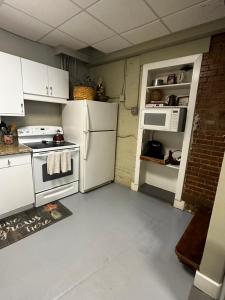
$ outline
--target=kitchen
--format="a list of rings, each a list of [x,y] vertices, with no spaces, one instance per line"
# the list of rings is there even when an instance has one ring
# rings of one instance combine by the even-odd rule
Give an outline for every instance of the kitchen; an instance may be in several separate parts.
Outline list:
[[[1,251],[20,268],[24,263],[26,272],[35,270],[29,247],[34,251],[34,259],[40,265],[43,259],[45,274],[38,284],[38,292],[35,297],[34,280],[40,275],[41,267],[30,283],[29,292],[24,290],[24,283],[29,277],[23,274],[21,289],[18,295],[15,280],[11,291],[7,288],[6,279],[13,271],[13,263],[4,267],[4,285],[2,289],[5,299],[26,299],[31,292],[31,299],[69,299],[75,297],[92,299],[91,291],[96,292],[96,300],[102,296],[96,290],[98,283],[87,280],[87,291],[76,287],[77,282],[98,270],[96,277],[102,289],[107,291],[103,298],[107,298],[111,286],[115,284],[119,299],[123,299],[123,294],[130,297],[129,291],[138,291],[142,285],[137,283],[133,268],[133,260],[138,259],[138,269],[143,259],[151,256],[141,256],[141,245],[147,248],[154,241],[153,253],[161,243],[166,247],[170,245],[167,255],[171,254],[191,219],[188,189],[189,164],[192,141],[192,129],[196,120],[194,113],[198,106],[197,90],[202,81],[201,61],[212,45],[211,36],[219,32],[218,28],[223,26],[223,8],[212,14],[206,11],[212,23],[189,24],[186,34],[192,31],[193,38],[179,39],[179,33],[173,33],[174,45],[169,42],[170,34],[164,32],[153,38],[148,30],[146,38],[139,33],[134,32],[134,40],[131,34],[136,22],[125,15],[128,25],[123,24],[119,17],[118,22],[125,33],[111,38],[110,31],[114,25],[100,26],[107,14],[101,15],[101,1],[85,4],[80,1],[64,1],[58,4],[65,16],[58,16],[56,11],[46,10],[47,17],[41,13],[41,6],[9,0],[0,5],[0,49],[1,79],[0,86],[1,136],[0,155],[2,200],[0,204],[2,225],[5,219],[32,210],[30,217],[35,212],[52,215],[51,225],[44,223],[43,230],[37,224],[28,230],[36,234],[28,236],[24,227],[15,240],[7,241]],[[139,270],[138,274],[150,284],[151,289],[143,287],[143,298],[159,293],[165,299],[187,299],[194,276],[183,269],[175,256],[170,264],[168,257],[165,270],[158,259],[150,274],[147,265]],[[147,81],[148,90],[163,90],[165,98],[180,91],[180,96],[189,96],[186,120],[186,128],[174,132],[141,127],[143,113],[165,110],[168,116],[169,107],[159,108],[148,107],[150,96],[146,96],[145,74],[152,72]],[[154,130],[154,140],[161,142],[166,158],[170,150],[177,150],[176,146],[182,147],[181,161],[172,168],[152,161],[140,160],[144,144],[152,139],[150,131]],[[172,75],[182,68],[192,65],[194,86],[188,78],[179,80],[175,93],[163,83],[164,87],[153,84],[152,75],[156,80],[162,77],[154,75],[154,68],[170,68],[166,75]],[[83,100],[78,100],[74,87],[82,86],[84,81],[100,91],[100,97],[94,101],[86,94]],[[130,272],[136,284],[120,290],[118,281],[126,282]],[[79,16],[86,23],[86,30],[74,32]],[[147,0],[139,5],[133,0],[130,10],[144,11]],[[162,283],[169,278],[161,275],[168,270],[178,275],[166,285]],[[137,248],[128,252],[128,256],[118,254],[137,241]],[[14,250],[17,254],[24,251],[22,262],[15,262]],[[99,36],[89,35],[92,26],[99,28]],[[144,183],[148,185],[147,194],[137,192]],[[35,23],[28,29],[24,24],[34,16]],[[110,276],[115,278],[120,271],[124,274],[114,284]],[[151,25],[150,15],[143,14],[144,22]],[[119,267],[113,266],[113,261],[108,263],[115,255],[118,260]],[[149,186],[162,189],[156,196]],[[146,50],[134,48],[146,44]],[[80,262],[71,261],[76,254]],[[68,19],[68,24],[63,25],[62,18]],[[175,286],[174,281],[179,281],[181,288]],[[123,15],[122,3],[117,6],[122,10],[119,15]],[[101,276],[106,276],[106,284],[102,282]],[[8,18],[12,21],[13,29],[7,22]],[[50,239],[53,245],[45,244]],[[57,284],[53,285],[52,275]],[[200,32],[196,25],[202,26]],[[44,25],[40,28],[40,19]],[[127,266],[121,270],[123,263]]]

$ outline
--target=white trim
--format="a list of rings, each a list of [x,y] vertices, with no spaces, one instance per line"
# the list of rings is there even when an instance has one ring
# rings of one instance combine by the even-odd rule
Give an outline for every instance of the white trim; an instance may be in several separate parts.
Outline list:
[[[133,182],[131,182],[131,190],[135,191],[136,193],[138,190],[138,185]]]
[[[224,278],[221,290],[221,292],[219,300],[224,300],[225,298],[225,278]]]
[[[131,189],[138,190],[138,188],[143,182],[140,172],[142,164],[140,157],[142,145],[143,130],[141,127],[141,113],[145,106],[146,91],[148,76],[148,72],[157,69],[162,69],[173,66],[177,66],[185,64],[194,64],[192,79],[190,89],[189,101],[187,115],[186,125],[184,135],[182,150],[182,157],[178,175],[174,205],[175,208],[184,209],[184,202],[181,198],[182,193],[188,156],[192,133],[193,122],[196,100],[202,58],[202,54],[197,54],[195,55],[187,56],[183,57],[145,64],[143,65],[141,85],[139,117],[136,158],[135,170],[134,181],[131,186]]]
[[[165,68],[178,65],[187,64],[195,63],[196,60],[201,56],[203,56],[200,54],[196,54],[198,55],[194,55],[182,57],[172,59],[164,60],[159,62],[155,62],[147,64],[144,65],[144,69],[149,70],[150,68],[150,70],[162,68]]]
[[[185,202],[184,201],[176,200],[175,198],[173,206],[178,209],[183,210],[184,210],[185,204]]]
[[[42,96],[38,95],[28,94],[24,93],[24,100],[36,101],[45,102],[55,103],[62,104],[67,104],[67,100],[62,98],[57,98],[46,96]]]
[[[192,135],[193,121],[195,109],[197,95],[199,79],[200,72],[202,59],[202,55],[198,55],[194,63],[194,67],[193,71],[191,88],[190,91],[188,109],[186,122],[184,135],[182,149],[182,155],[179,172],[177,181],[175,199],[179,201],[181,201],[181,199],[183,188],[188,157],[191,140]]]
[[[197,271],[194,280],[194,286],[196,287],[214,299],[218,299],[220,295],[222,286],[222,283],[220,283],[216,282],[205,275]]]

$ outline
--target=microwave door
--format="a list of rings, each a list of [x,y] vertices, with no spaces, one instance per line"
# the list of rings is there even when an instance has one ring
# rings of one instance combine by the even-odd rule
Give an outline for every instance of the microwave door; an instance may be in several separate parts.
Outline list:
[[[143,110],[142,121],[142,127],[143,129],[156,130],[166,130],[164,131],[170,130],[171,112],[171,110],[167,109],[158,109],[160,110],[154,109]]]

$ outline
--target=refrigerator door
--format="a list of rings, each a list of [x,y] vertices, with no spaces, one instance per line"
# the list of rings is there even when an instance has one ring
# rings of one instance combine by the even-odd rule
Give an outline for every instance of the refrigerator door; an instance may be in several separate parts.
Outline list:
[[[104,131],[102,132],[90,132],[88,137],[85,137],[89,140],[86,144],[85,156],[81,163],[82,172],[81,185],[81,192],[84,192],[94,188],[108,182],[113,181],[114,177],[115,152],[116,140],[116,131]]]
[[[112,130],[116,130],[117,126],[117,118],[118,104],[116,103],[107,103],[95,101],[85,101],[87,106],[85,110],[85,114],[86,118],[88,118],[85,123],[89,125],[88,126],[89,131],[101,131]]]

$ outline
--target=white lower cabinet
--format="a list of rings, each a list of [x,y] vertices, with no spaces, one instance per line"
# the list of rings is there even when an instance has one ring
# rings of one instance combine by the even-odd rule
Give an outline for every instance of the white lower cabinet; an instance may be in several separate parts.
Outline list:
[[[34,197],[34,192],[32,175],[31,156],[30,154],[20,154],[16,155],[12,155],[4,156],[0,157],[0,180],[1,184],[0,211],[0,217],[4,215],[14,211],[20,208],[33,204],[35,200]]]

